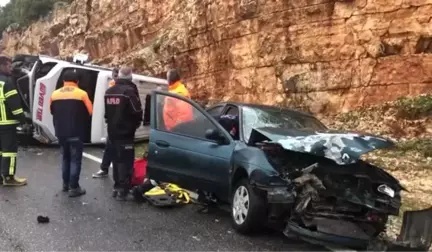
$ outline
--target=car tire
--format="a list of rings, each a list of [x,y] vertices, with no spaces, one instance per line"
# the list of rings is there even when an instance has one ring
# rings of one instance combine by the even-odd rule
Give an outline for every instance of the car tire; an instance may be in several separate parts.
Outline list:
[[[231,215],[233,228],[238,232],[242,234],[248,234],[257,231],[261,227],[262,227],[266,219],[266,201],[257,191],[252,188],[247,179],[243,179],[238,182],[234,188],[231,198]]]

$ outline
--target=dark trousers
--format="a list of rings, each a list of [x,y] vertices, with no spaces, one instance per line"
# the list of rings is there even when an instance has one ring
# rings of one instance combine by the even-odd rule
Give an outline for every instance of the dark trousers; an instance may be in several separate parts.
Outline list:
[[[79,187],[79,180],[81,169],[82,158],[83,150],[83,142],[78,138],[59,138],[59,143],[61,147],[62,153],[62,172],[63,182],[65,185],[69,185],[71,189],[75,189]]]
[[[108,139],[107,139],[101,165],[101,170],[109,172],[108,171],[110,166],[113,160],[113,158],[115,154],[115,149],[113,143]]]
[[[133,139],[124,139],[120,140],[114,140],[112,141],[115,154],[113,162],[113,169],[114,189],[119,190],[124,190],[125,192],[131,188],[131,179],[133,172],[134,156],[134,144]]]
[[[12,129],[14,130],[0,131],[0,144],[1,166],[1,173],[4,177],[11,176],[15,175],[16,171],[16,162],[18,147],[18,139],[16,129]]]

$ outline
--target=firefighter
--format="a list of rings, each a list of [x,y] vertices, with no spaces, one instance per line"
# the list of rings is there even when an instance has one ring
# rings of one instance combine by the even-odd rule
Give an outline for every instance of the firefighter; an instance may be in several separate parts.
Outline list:
[[[83,148],[83,144],[87,130],[87,122],[92,114],[93,108],[92,104],[86,92],[78,87],[78,76],[75,69],[67,69],[63,75],[64,86],[51,94],[50,105],[51,113],[53,116],[53,121],[55,132],[61,147],[63,157],[62,166],[63,188],[63,192],[69,192],[69,197],[76,197],[86,194],[85,189],[81,188],[79,184],[79,180],[81,168]]]
[[[170,97],[166,97],[163,109],[163,117],[166,130],[171,131],[174,127],[180,123],[184,123],[193,119],[193,109],[191,105],[175,98]],[[167,72],[168,90],[172,93],[183,96],[189,99],[191,98],[190,93],[180,79],[180,76],[177,70],[173,69]]]
[[[1,182],[4,186],[22,186],[28,184],[26,179],[15,176],[16,172],[16,162],[18,146],[17,127],[20,123],[25,124],[25,117],[18,92],[17,91],[14,84],[11,79],[11,73],[12,69],[11,65],[12,61],[9,57],[4,56],[0,56],[0,137],[1,173],[2,177]]]
[[[115,153],[113,163],[113,170],[114,188],[113,195],[118,200],[125,200],[131,187],[131,177],[133,172],[134,154],[134,139],[136,130],[140,126],[142,119],[142,107],[139,95],[136,87],[132,80],[132,70],[128,67],[122,67],[119,72],[119,77],[115,85],[107,90],[105,96],[105,117],[108,128],[108,136],[114,147]]]
[[[103,178],[108,176],[109,171],[109,167],[110,167],[112,162],[112,158],[114,154],[112,146],[112,144],[109,139],[110,138],[107,138],[104,152],[100,169],[97,173],[93,174],[93,178]],[[118,68],[114,68],[112,72],[112,78],[113,78],[109,83],[109,87],[111,87],[115,85],[115,81],[116,81],[118,77],[119,70]]]

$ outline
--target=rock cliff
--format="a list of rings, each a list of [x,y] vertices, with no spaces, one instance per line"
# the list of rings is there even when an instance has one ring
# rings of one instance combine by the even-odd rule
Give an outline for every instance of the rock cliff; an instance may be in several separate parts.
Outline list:
[[[203,101],[232,100],[287,106],[305,107],[317,113],[346,111],[358,107],[394,100],[401,96],[432,92],[432,0],[102,0],[75,0],[70,6],[58,5],[52,16],[34,24],[24,31],[11,28],[4,34],[2,44],[5,53],[12,55],[18,52],[35,54],[39,52],[56,56],[69,56],[79,50],[86,50],[95,62],[101,64],[130,64],[139,72],[162,77],[168,67],[176,67],[180,69],[195,99]]]

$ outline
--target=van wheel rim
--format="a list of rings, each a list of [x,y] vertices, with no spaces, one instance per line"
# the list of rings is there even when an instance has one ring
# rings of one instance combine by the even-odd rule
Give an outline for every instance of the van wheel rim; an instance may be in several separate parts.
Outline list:
[[[240,225],[244,223],[247,217],[248,212],[249,208],[249,194],[247,188],[244,186],[239,186],[235,192],[234,196],[232,210],[233,208],[233,216],[236,223],[236,224]]]

